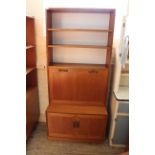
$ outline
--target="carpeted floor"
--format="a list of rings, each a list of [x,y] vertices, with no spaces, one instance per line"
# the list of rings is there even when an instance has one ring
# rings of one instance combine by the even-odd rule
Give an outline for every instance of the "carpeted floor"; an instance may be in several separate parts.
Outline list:
[[[110,147],[107,143],[103,144],[80,143],[72,142],[53,141],[49,141],[47,138],[47,133],[46,126],[44,123],[40,123],[34,131],[27,144],[27,155],[119,155],[123,150],[122,148],[118,148]]]

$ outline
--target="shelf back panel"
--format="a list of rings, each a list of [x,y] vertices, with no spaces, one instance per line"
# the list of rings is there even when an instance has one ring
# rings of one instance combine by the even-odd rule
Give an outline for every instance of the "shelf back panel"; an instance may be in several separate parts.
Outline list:
[[[108,33],[106,32],[100,33],[96,32],[98,33],[86,32],[52,32],[54,33],[50,33],[48,36],[53,38],[53,42],[53,44],[66,44],[81,45],[100,45],[107,46],[108,42],[107,43],[108,37]],[[49,39],[49,44],[52,44],[50,41],[52,40],[52,39]]]
[[[104,29],[108,29],[109,27],[109,20],[110,14],[108,13],[53,13],[52,16],[52,27],[55,28],[85,28]]]
[[[105,64],[106,62],[106,49],[93,49],[87,48],[89,49],[80,48],[76,49],[78,48],[53,48],[53,62],[58,63],[78,63],[95,64]]]

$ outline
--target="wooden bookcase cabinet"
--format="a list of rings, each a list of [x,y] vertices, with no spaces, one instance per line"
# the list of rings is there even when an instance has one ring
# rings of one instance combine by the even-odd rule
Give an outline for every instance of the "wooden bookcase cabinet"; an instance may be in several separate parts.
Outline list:
[[[36,59],[35,39],[34,18],[26,16],[26,139],[28,140],[29,137],[32,131],[37,123],[39,115],[39,106],[38,93],[37,78]]]
[[[49,105],[47,109],[46,113],[48,132],[48,138],[51,139],[71,140],[93,142],[103,142],[105,135],[106,124],[107,118],[106,103],[111,60],[114,28],[115,13],[115,9],[90,9],[64,8],[66,9],[58,8],[46,9],[46,26],[47,48],[48,81],[49,93]],[[69,62],[56,62],[54,59],[54,49],[58,49],[57,48],[73,50],[69,52],[73,52],[78,49],[95,49],[106,50],[106,60],[104,64],[85,63]],[[92,35],[99,34],[106,34],[106,41],[104,41],[100,44],[92,42],[90,44],[82,42],[82,44],[79,44],[79,41],[71,41],[75,39],[74,37],[70,40],[64,39],[66,38],[61,39],[55,34],[59,33],[59,36],[64,33],[76,33],[88,33]],[[89,17],[93,16],[104,15],[105,13],[108,17],[108,28],[97,27],[94,23],[92,18]],[[70,19],[67,21],[63,21],[66,14],[73,14],[82,21],[78,23],[75,17],[74,20]],[[91,22],[89,26],[84,22],[83,16],[79,17],[79,14],[88,15]],[[60,15],[59,18],[55,18],[56,13]],[[104,21],[101,17],[99,20],[104,23]]]

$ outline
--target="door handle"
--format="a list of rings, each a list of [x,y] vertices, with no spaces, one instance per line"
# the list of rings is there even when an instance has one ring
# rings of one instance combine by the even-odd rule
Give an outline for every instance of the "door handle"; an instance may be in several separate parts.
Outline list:
[[[79,128],[80,126],[80,121],[77,121],[76,124],[76,128]]]
[[[75,128],[79,128],[80,126],[80,121],[73,121],[73,127]]]
[[[73,128],[76,128],[76,121],[74,121],[73,124]]]
[[[87,72],[92,73],[98,73],[98,71],[96,70],[90,70]]]
[[[68,69],[60,69],[57,71],[62,72],[68,72]]]

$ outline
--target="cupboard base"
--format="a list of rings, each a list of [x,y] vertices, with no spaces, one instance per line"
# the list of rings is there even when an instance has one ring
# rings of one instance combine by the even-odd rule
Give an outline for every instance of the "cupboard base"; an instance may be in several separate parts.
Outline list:
[[[46,113],[47,124],[48,132],[48,139],[51,140],[62,140],[69,141],[88,142],[101,143],[104,141],[105,135],[106,126],[107,118],[107,113],[105,109],[105,107],[101,107],[91,114],[92,110],[90,106],[87,109],[87,113],[80,113],[80,108],[75,111],[73,109],[74,106],[71,106],[67,105],[67,110],[65,110],[66,108],[62,104],[62,109],[64,109],[63,113],[60,113],[60,106],[59,104],[57,108],[56,104],[55,106],[49,106]],[[95,109],[93,105],[92,107],[94,109]],[[103,111],[100,110],[103,109]]]

